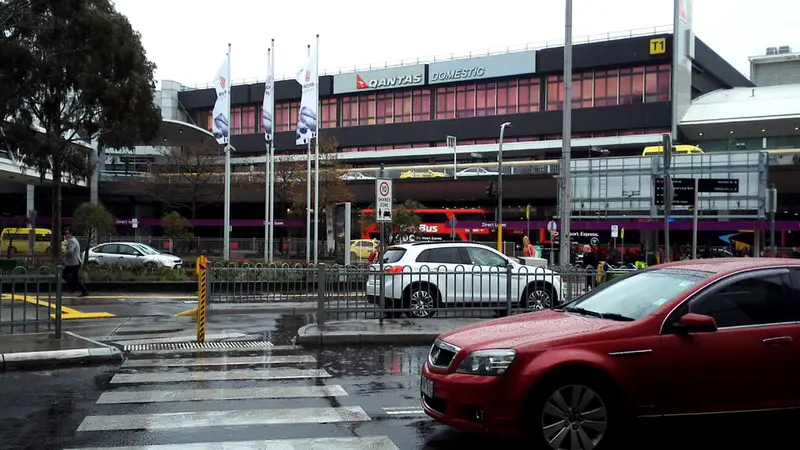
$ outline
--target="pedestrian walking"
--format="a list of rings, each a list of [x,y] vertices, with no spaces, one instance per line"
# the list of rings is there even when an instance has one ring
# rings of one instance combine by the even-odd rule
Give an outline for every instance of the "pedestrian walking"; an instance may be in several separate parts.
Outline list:
[[[83,262],[83,257],[81,251],[80,244],[74,235],[73,230],[68,228],[64,231],[64,236],[66,240],[66,248],[63,256],[63,260],[65,265],[62,276],[63,281],[66,283],[70,293],[81,292],[80,296],[84,297],[88,295],[88,291],[84,285],[80,282],[80,272]]]

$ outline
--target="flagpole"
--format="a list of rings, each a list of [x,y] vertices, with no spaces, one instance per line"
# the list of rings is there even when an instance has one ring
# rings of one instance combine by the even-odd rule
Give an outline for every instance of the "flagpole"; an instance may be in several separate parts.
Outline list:
[[[311,262],[311,252],[312,248],[311,244],[312,232],[311,226],[312,228],[311,189],[311,138],[309,138],[307,145],[307,171],[306,208],[306,218],[307,222],[306,231],[306,262],[307,264]],[[312,46],[308,45],[308,57],[310,57],[311,47]]]
[[[225,160],[224,215],[223,246],[224,244],[223,254],[223,258],[226,262],[230,260],[230,242],[231,202],[231,146],[230,142],[233,129],[232,124],[233,123],[229,123],[229,130],[225,147]],[[230,76],[231,72],[231,45],[229,42],[228,47],[228,88],[227,117],[230,122],[232,122],[231,109],[232,85]]]
[[[273,139],[265,139],[265,220],[264,224],[265,228],[264,243],[264,260],[269,261],[271,243],[270,234],[270,226],[271,226],[269,217],[271,209],[271,206],[269,202],[271,189],[270,179],[271,167],[270,153],[271,141]],[[268,50],[268,64],[271,64],[271,47]],[[267,80],[265,84],[265,90],[268,88],[269,80]],[[262,117],[264,113],[262,110]]]
[[[274,224],[275,172],[276,162],[274,156],[274,140],[276,131],[274,120],[275,101],[274,90],[274,40],[272,38],[270,52],[270,73],[273,77],[273,92],[270,98],[270,110],[273,115],[273,132],[269,147],[267,156],[270,161],[270,173],[268,177],[270,187],[269,210],[269,239],[270,239],[268,260],[272,263],[274,256]]]
[[[320,175],[319,163],[320,153],[320,148],[321,112],[319,94],[319,34],[316,35],[315,59],[315,69],[317,77],[315,81],[317,87],[315,90],[316,94],[315,105],[318,117],[317,124],[317,134],[315,140],[315,166],[314,171],[315,175],[314,188],[314,216],[315,220],[314,227],[314,265],[318,264],[319,250],[319,226],[321,222],[319,203],[320,189],[319,183]]]

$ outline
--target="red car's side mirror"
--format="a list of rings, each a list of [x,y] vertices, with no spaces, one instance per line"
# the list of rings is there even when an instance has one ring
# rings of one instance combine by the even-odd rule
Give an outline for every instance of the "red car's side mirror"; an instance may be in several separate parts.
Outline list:
[[[684,333],[698,333],[717,332],[717,325],[715,320],[713,317],[705,315],[692,313],[688,313],[681,317],[674,325],[677,332]]]

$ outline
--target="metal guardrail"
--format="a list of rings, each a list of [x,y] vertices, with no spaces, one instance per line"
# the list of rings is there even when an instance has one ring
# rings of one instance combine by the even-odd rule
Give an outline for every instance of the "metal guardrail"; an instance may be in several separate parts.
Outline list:
[[[631,273],[625,270],[604,273],[575,267],[553,270],[542,267],[526,266],[505,267],[423,266],[414,268],[387,264],[382,273],[373,266],[316,266],[255,264],[251,265],[217,264],[209,268],[209,298],[211,303],[288,302],[317,302],[317,323],[323,324],[328,320],[347,320],[408,317],[413,318],[486,318],[523,313],[554,307],[584,294],[603,282]]]
[[[499,48],[490,48],[485,51],[477,52],[470,51],[454,53],[448,55],[428,56],[397,60],[374,65],[346,67],[323,71],[319,75],[333,75],[353,72],[391,68],[456,60],[519,52],[564,46],[563,38],[519,45],[506,46]],[[573,45],[600,42],[661,34],[672,33],[673,29],[672,25],[663,25],[619,31],[614,31],[591,35],[581,36],[573,38]],[[265,82],[264,78],[247,78],[233,81],[230,85],[238,85]],[[213,88],[213,83],[181,86],[183,91],[190,90]],[[294,79],[296,74],[292,73],[275,78],[276,81]]]
[[[11,334],[39,333],[53,331],[56,339],[61,339],[62,307],[62,273],[63,269],[60,265],[55,267],[49,266],[44,266],[31,270],[21,267],[16,267],[8,271],[0,271],[0,335]]]

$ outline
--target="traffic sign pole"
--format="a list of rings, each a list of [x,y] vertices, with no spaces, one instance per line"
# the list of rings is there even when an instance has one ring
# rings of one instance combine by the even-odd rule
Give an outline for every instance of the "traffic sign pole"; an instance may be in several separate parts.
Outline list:
[[[699,191],[699,179],[695,177],[694,182],[694,192],[693,213],[692,236],[692,258],[693,260],[697,258],[698,230]]]

